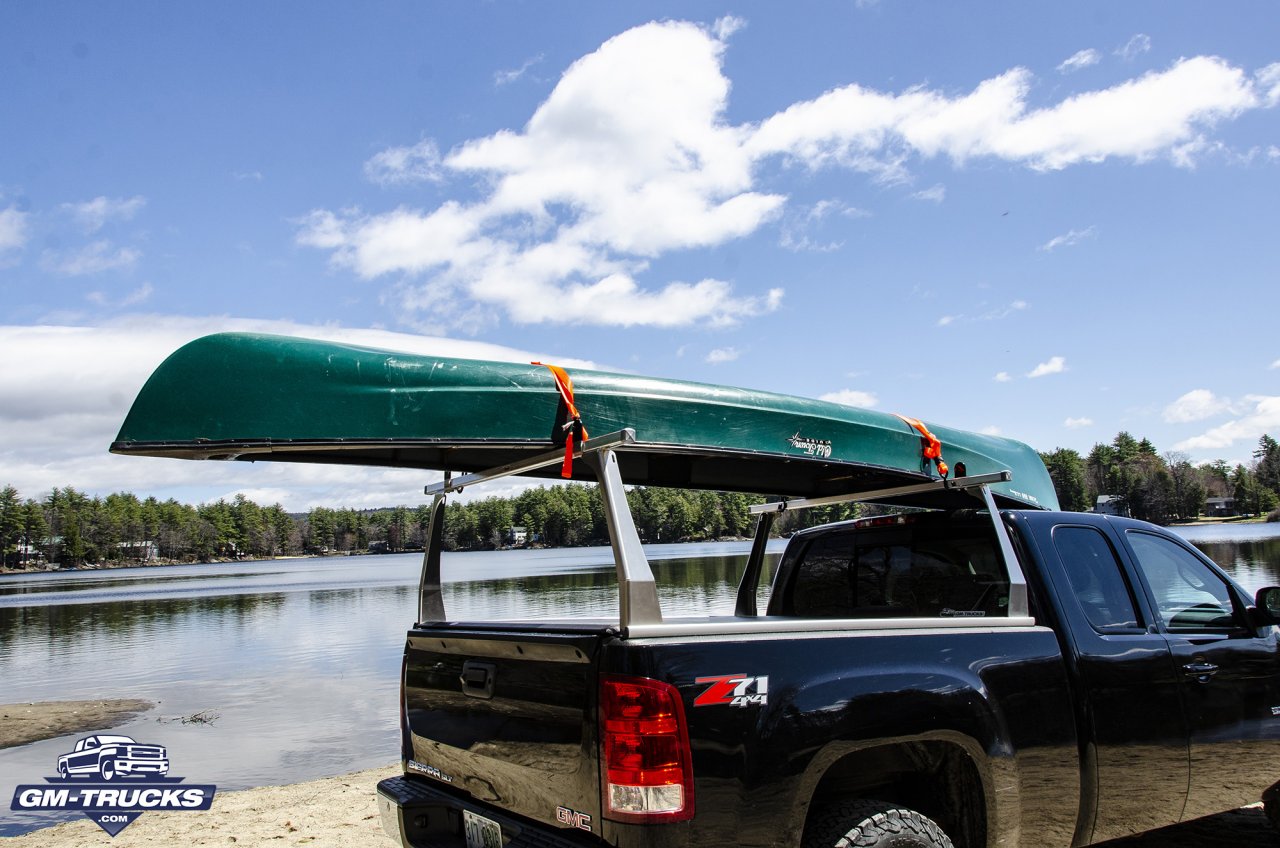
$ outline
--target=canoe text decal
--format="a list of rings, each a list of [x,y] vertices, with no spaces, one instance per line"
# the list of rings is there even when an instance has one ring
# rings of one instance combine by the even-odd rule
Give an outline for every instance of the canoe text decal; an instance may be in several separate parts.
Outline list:
[[[802,451],[807,455],[825,458],[830,458],[832,451],[832,442],[828,440],[822,440],[804,437],[798,432],[787,440],[795,448]]]

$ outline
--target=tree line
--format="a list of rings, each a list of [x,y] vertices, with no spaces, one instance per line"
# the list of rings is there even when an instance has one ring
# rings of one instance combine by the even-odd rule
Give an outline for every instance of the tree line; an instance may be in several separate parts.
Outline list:
[[[279,503],[264,507],[243,496],[195,506],[122,492],[93,498],[70,487],[55,489],[42,499],[23,499],[12,485],[0,488],[0,550],[5,566],[47,562],[69,565],[157,561],[174,562],[374,551],[397,552],[422,548],[430,520],[429,505],[371,510],[315,508],[304,514],[289,514]],[[1280,500],[1280,443],[1264,434],[1250,464],[1231,467],[1221,461],[1192,465],[1184,453],[1159,453],[1149,441],[1121,431],[1110,444],[1097,444],[1087,456],[1063,447],[1042,455],[1064,510],[1088,511],[1100,495],[1112,495],[1132,516],[1159,523],[1197,517],[1207,497],[1234,498],[1238,511],[1260,515],[1275,510]],[[522,528],[523,543],[554,547],[608,543],[602,500],[593,485],[566,484],[528,489],[516,496],[446,504],[443,540],[447,550],[494,548],[519,543],[513,528]],[[740,493],[637,487],[626,494],[641,540],[647,543],[700,541],[751,536],[755,521],[748,508],[765,499]],[[842,504],[780,514],[772,531],[777,534],[866,514],[875,507]]]
[[[1063,510],[1085,511],[1092,509],[1100,496],[1111,496],[1117,507],[1133,517],[1157,523],[1194,519],[1199,516],[1208,497],[1233,499],[1236,514],[1269,515],[1270,520],[1280,520],[1280,443],[1266,433],[1261,437],[1249,463],[1231,467],[1221,460],[1193,465],[1186,454],[1172,451],[1160,453],[1151,442],[1121,431],[1110,444],[1097,443],[1086,457],[1071,449],[1060,448],[1040,455],[1050,473]]]
[[[55,489],[41,500],[23,498],[14,486],[0,488],[0,551],[6,566],[49,563],[118,565],[139,562],[189,562],[304,555],[421,550],[429,530],[430,505],[370,510],[315,508],[304,514],[290,514],[279,504],[262,506],[242,495],[195,506],[122,492],[93,498],[70,487]],[[512,528],[522,528],[523,543],[550,547],[609,543],[603,505],[595,486],[567,484],[527,490],[512,498],[495,497],[469,502],[448,501],[442,540],[447,550],[468,550],[501,547],[517,543]],[[626,494],[643,542],[701,541],[749,536],[755,525],[748,508],[764,499],[744,494],[639,487]],[[793,529],[854,514],[828,509],[779,526]]]

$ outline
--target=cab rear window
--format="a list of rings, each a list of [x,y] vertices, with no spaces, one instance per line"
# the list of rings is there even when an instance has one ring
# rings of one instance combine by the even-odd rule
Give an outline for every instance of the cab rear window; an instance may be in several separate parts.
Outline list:
[[[1007,614],[1008,583],[989,521],[950,522],[944,519],[926,520],[904,526],[865,529],[838,527],[794,541],[778,570],[781,584],[770,603],[770,614],[820,618],[939,617],[981,617]]]

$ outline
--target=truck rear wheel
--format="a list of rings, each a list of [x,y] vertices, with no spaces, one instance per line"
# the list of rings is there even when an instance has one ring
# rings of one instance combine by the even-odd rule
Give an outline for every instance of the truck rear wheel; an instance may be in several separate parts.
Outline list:
[[[891,803],[869,800],[846,801],[822,810],[808,826],[803,843],[804,848],[954,848],[952,841],[935,822],[918,812]]]

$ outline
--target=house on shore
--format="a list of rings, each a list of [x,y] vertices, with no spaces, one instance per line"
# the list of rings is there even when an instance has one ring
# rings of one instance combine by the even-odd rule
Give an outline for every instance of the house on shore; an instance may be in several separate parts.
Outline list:
[[[1097,514],[1120,516],[1129,518],[1130,514],[1126,500],[1123,496],[1099,495],[1096,500],[1095,506],[1093,512]]]
[[[1232,517],[1239,514],[1236,505],[1236,500],[1232,497],[1210,497],[1206,499],[1201,511],[1203,516],[1210,517]]]

